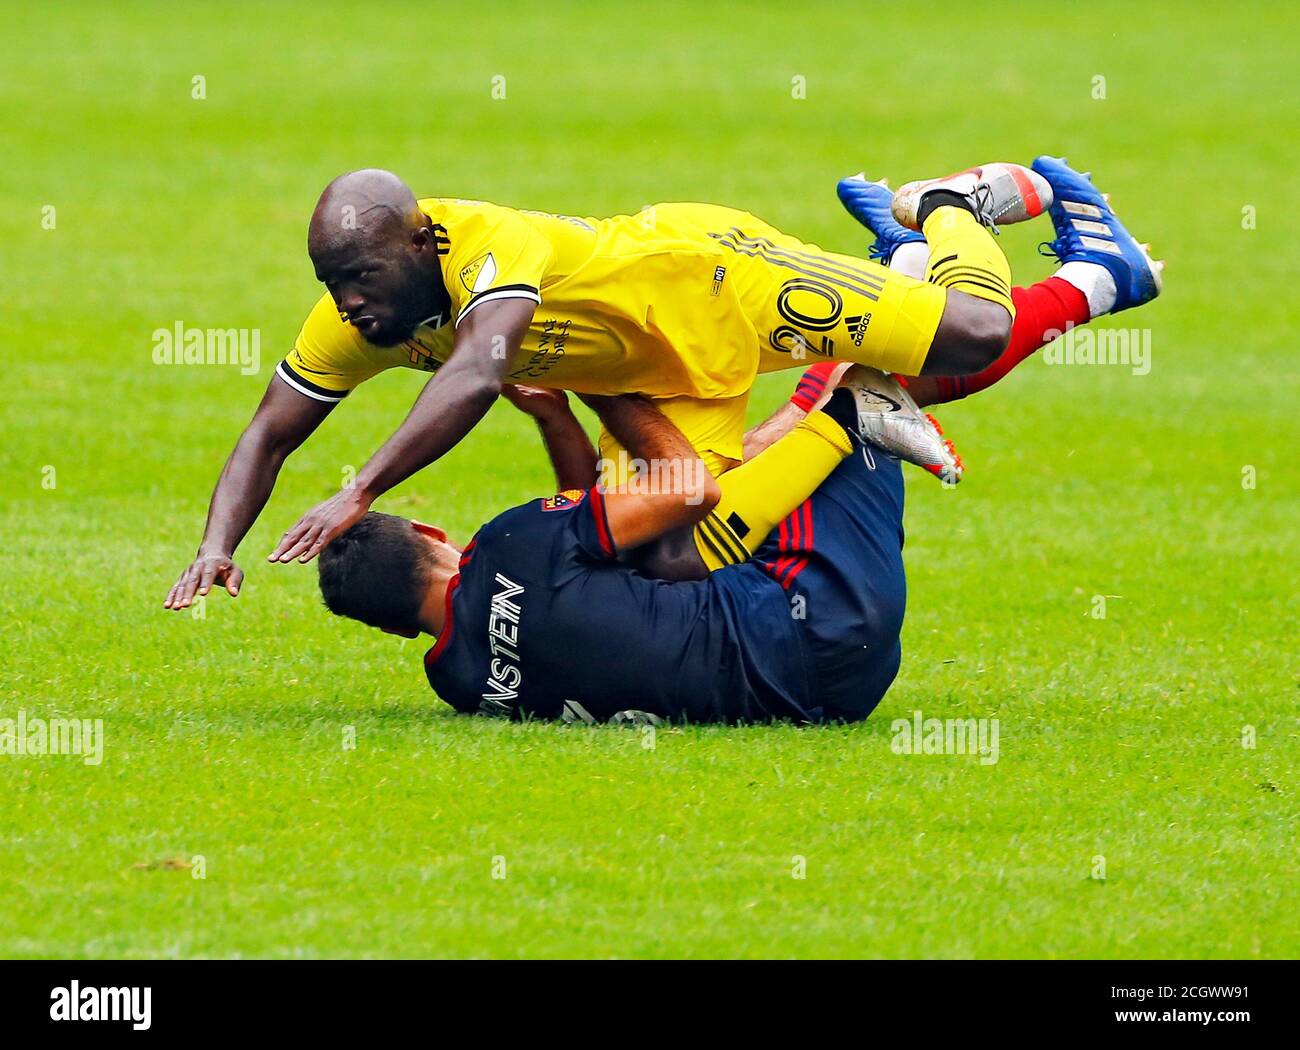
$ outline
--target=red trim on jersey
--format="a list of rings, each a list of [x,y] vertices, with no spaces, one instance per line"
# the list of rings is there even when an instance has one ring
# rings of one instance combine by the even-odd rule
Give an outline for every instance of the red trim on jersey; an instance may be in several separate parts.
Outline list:
[[[814,534],[811,502],[806,500],[797,513],[801,513],[806,531],[806,538],[803,550],[810,551],[814,548]],[[806,568],[810,559],[805,555],[799,559],[797,563],[789,572],[783,582],[783,587],[790,589],[798,575]]]
[[[600,491],[598,486],[593,486],[590,490],[592,511],[597,531],[598,539],[605,554],[610,557],[615,557],[616,552],[609,528],[603,494]]]
[[[789,516],[780,522],[778,528],[778,550],[782,552],[788,551],[790,546],[789,535]],[[793,559],[786,555],[777,559],[775,563],[766,563],[770,574],[779,582],[780,576]]]
[[[449,641],[452,635],[453,603],[453,596],[460,583],[460,573],[458,572],[449,580],[445,595],[445,608],[443,629],[434,646],[427,651],[424,660],[426,668],[432,665],[438,660]]]
[[[789,589],[797,577],[809,563],[807,553],[813,549],[814,533],[811,500],[802,504],[778,525],[778,549],[783,554],[774,562],[761,562],[765,571],[785,589]]]

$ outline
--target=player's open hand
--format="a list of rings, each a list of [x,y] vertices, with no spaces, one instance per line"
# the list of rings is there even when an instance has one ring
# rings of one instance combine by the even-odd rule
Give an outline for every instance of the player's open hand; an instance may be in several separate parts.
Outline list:
[[[502,395],[512,404],[526,414],[542,422],[570,414],[566,391],[514,384],[503,384]]]
[[[214,585],[223,585],[231,597],[237,596],[245,574],[233,561],[230,555],[205,553],[201,551],[169,591],[164,603],[164,608],[178,610],[190,607],[196,595],[205,596]]]
[[[335,538],[345,532],[365,515],[369,508],[369,502],[354,489],[345,489],[304,514],[294,526],[286,532],[277,547],[268,557],[268,561],[285,563],[297,557],[300,562],[308,562]]]

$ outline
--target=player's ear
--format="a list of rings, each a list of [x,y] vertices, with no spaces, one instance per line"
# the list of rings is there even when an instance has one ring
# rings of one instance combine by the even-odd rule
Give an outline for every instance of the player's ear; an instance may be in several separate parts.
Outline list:
[[[447,543],[447,534],[439,527],[412,520],[411,525],[416,531],[439,542],[443,543]]]

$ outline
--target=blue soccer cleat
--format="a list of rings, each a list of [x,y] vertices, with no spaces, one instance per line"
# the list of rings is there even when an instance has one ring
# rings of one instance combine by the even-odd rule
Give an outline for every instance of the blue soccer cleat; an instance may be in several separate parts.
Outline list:
[[[1151,258],[1149,245],[1139,244],[1118,219],[1110,207],[1108,199],[1093,186],[1090,173],[1080,174],[1069,167],[1063,158],[1039,156],[1031,167],[1050,184],[1055,199],[1049,210],[1057,237],[1043,246],[1062,262],[1087,262],[1102,266],[1112,275],[1116,288],[1116,302],[1108,312],[1115,313],[1149,302],[1160,294],[1162,287],[1161,273],[1165,263]]]
[[[869,249],[869,257],[886,265],[896,249],[904,243],[925,242],[924,234],[908,229],[895,220],[891,210],[894,194],[883,179],[878,182],[869,182],[863,172],[840,180],[837,186],[837,193],[841,202],[853,217],[873,233],[876,239]]]

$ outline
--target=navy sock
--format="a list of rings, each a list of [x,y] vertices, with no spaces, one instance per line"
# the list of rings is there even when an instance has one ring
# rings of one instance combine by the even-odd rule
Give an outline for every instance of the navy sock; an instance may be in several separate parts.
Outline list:
[[[858,437],[858,415],[856,401],[850,390],[843,388],[837,388],[821,410],[842,427],[851,439]]]

